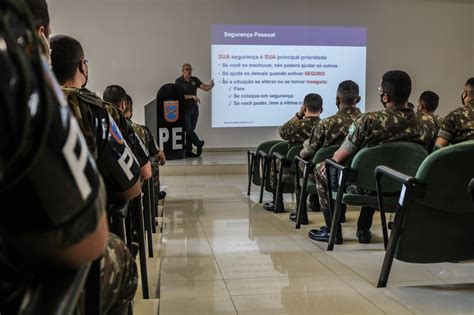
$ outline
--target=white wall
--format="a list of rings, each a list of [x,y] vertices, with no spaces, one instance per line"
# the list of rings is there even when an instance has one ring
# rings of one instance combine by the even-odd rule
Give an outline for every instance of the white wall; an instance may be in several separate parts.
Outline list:
[[[430,89],[438,92],[441,98],[440,113],[445,114],[459,105],[460,94],[466,78],[474,75],[474,4],[451,1],[392,0],[222,0],[61,0],[49,0],[53,32],[72,35],[82,42],[89,62],[90,74],[89,88],[101,94],[106,85],[113,84],[122,85],[134,99],[135,121],[144,122],[143,106],[155,97],[158,88],[164,83],[173,82],[180,74],[182,62],[190,62],[194,68],[194,74],[204,81],[210,81],[210,24],[282,24],[317,25],[368,26],[367,79],[367,110],[377,110],[381,108],[376,91],[383,73],[388,69],[400,68],[410,72],[413,82],[413,102],[423,90]],[[277,128],[253,128],[211,129],[210,124],[210,93],[203,92],[199,95],[202,100],[201,112],[197,132],[210,148],[255,146],[262,141],[277,137]],[[325,100],[325,106],[334,106],[334,100]]]

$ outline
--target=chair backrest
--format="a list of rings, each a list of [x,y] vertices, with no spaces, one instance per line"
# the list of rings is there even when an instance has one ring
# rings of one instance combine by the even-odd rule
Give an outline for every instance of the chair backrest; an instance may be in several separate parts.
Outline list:
[[[471,179],[474,177],[474,141],[466,141],[436,151],[429,156],[420,166],[416,174],[416,178],[427,185],[427,189],[423,199],[419,202],[432,208],[450,212],[472,212],[472,202],[470,193],[467,188]]]
[[[253,184],[258,185],[262,184],[261,183],[261,179],[260,174],[259,163],[260,159],[256,157],[253,161],[253,169],[252,180]],[[263,151],[266,153],[270,152],[271,147],[280,142],[282,142],[282,140],[270,140],[272,141],[267,141],[262,143],[257,147],[255,152],[258,154],[259,151]]]
[[[291,166],[290,164],[289,169],[292,173],[293,172],[295,168],[295,164],[294,157],[298,155],[303,148],[303,145],[295,145],[288,150],[286,157],[287,159],[291,160]]]
[[[387,166],[405,174],[412,176],[416,174],[418,168],[427,155],[427,152],[421,145],[409,142],[391,142],[372,147],[361,149],[354,157],[351,164],[351,169],[356,171],[357,177],[352,183],[361,188],[371,191],[376,191],[376,184],[374,176],[375,167],[381,165]],[[392,179],[386,177],[382,179],[383,193],[390,193],[400,191],[401,187],[400,183]]]
[[[328,159],[332,158],[334,153],[339,149],[340,145],[331,145],[333,146],[324,147],[320,148],[315,154],[312,161],[314,165],[318,163],[323,162],[327,159]]]
[[[286,156],[289,150],[288,142],[287,141],[283,141],[278,143],[277,143],[272,146],[269,151],[269,155],[270,157],[275,153],[279,153],[284,156]],[[271,173],[269,168],[267,171],[267,176],[265,186],[265,190],[271,192],[272,190],[271,181],[270,179]],[[271,166],[269,162],[268,167],[270,167]]]
[[[424,190],[415,194],[412,200],[405,205],[406,211],[402,234],[398,242],[395,257],[400,260],[409,262],[422,263],[455,262],[465,260],[474,259],[474,212],[471,196],[467,188],[469,182],[474,176],[474,164],[472,160],[474,153],[474,141],[468,141],[438,150],[430,155],[420,166],[415,178],[423,184],[419,186]]]

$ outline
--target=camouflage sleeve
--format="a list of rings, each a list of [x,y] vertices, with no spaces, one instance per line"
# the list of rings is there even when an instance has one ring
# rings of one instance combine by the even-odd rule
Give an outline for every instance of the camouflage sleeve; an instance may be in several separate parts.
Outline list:
[[[279,128],[279,133],[281,138],[285,140],[287,140],[289,139],[293,129],[294,129],[295,121],[291,120],[289,120],[289,121]]]
[[[443,120],[443,122],[440,129],[438,133],[438,137],[442,138],[451,143],[455,136],[456,132],[456,125],[457,127],[455,112],[450,112]]]
[[[283,139],[288,141],[291,143],[302,143],[310,137],[311,126],[308,122],[304,120],[293,121],[291,120],[284,125],[280,129],[280,135]]]
[[[310,146],[312,150],[316,152],[318,150],[323,146],[325,138],[326,131],[326,127],[324,122],[321,122],[314,127],[310,138]]]
[[[147,141],[147,147],[150,153],[154,156],[158,154],[160,150],[160,149],[155,140],[151,132],[148,127],[144,126],[142,126],[145,132]]]
[[[366,115],[362,115],[354,121],[350,127],[349,126],[348,134],[341,147],[350,153],[351,155],[357,152],[363,147],[367,133],[367,122]]]

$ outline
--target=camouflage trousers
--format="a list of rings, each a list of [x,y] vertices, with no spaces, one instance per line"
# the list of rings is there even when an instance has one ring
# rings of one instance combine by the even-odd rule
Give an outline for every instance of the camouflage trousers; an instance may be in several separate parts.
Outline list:
[[[109,232],[109,240],[103,257],[101,260],[101,277],[100,281],[101,287],[102,314],[111,314],[115,315],[122,314],[127,314],[127,310],[135,294],[138,283],[138,275],[135,261],[124,242],[120,238]]]
[[[324,164],[324,162],[321,162],[316,165],[314,172],[317,191],[321,208],[324,209],[329,209],[329,202],[328,197],[329,199],[328,190],[328,184],[326,175],[326,171],[322,172],[321,173],[321,168]]]

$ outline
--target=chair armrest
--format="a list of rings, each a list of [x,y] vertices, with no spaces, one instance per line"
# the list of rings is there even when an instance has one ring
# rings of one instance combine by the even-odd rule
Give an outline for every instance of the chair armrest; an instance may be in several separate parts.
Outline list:
[[[268,154],[264,151],[263,150],[259,150],[257,153],[260,157],[264,159],[268,159],[269,158]]]
[[[326,168],[331,167],[335,168],[342,171],[348,169],[348,167],[340,164],[331,159],[327,159],[326,158],[325,163]]]
[[[404,174],[389,167],[381,165],[381,166],[376,167],[375,172],[375,176],[378,181],[383,175],[384,175],[388,176],[404,184],[409,184],[407,183],[412,182],[416,179],[414,177]]]
[[[256,155],[256,151],[248,150],[247,151],[247,155],[251,156],[255,156]]]
[[[306,160],[299,156],[300,155],[295,155],[295,157],[294,158],[296,163],[301,163],[306,166],[306,165],[310,165],[312,163],[311,160]]]

